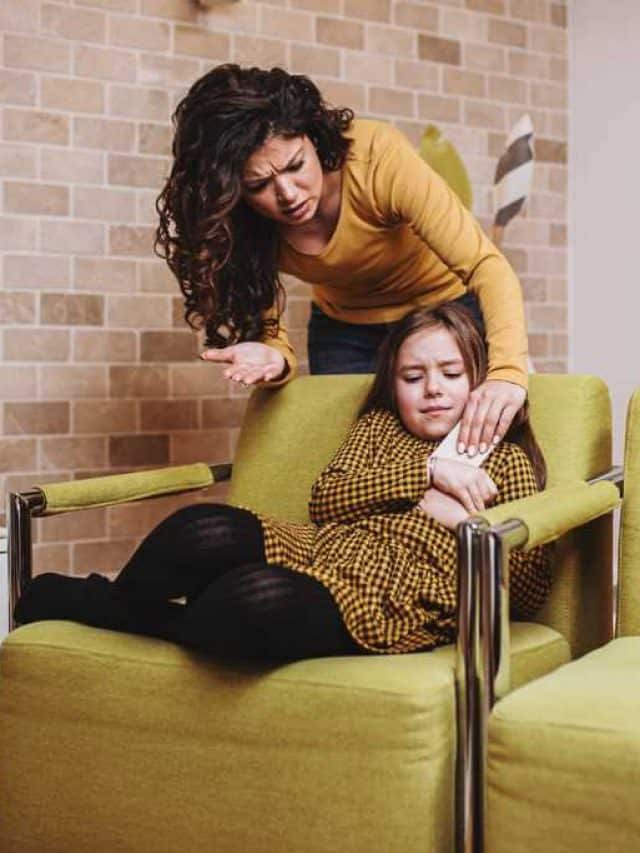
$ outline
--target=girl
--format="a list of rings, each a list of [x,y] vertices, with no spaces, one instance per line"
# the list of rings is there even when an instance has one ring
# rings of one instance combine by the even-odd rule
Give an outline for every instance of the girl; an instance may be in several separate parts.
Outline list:
[[[473,389],[485,379],[487,365],[485,344],[467,311],[458,305],[446,305],[432,311],[418,309],[396,324],[381,349],[379,368],[358,419],[340,450],[312,487],[309,525],[256,516],[245,509],[202,503],[176,512],[151,533],[113,583],[95,574],[83,579],[47,574],[35,578],[16,607],[16,620],[23,623],[45,618],[73,619],[93,625],[150,634],[218,654],[284,659],[359,652],[392,653],[426,650],[454,640],[456,603],[456,524],[487,505],[528,496],[544,486],[545,464],[529,427],[526,407],[521,410],[506,441],[497,446],[482,469],[460,461],[430,458],[435,447],[458,421]],[[550,584],[545,549],[538,548],[511,556],[511,590],[514,613],[527,617],[542,604]],[[181,596],[187,596],[186,606],[170,600]]]
[[[469,397],[459,437],[470,453],[504,434],[525,399],[527,383],[527,343],[520,286],[514,272],[443,180],[420,158],[402,134],[383,122],[353,119],[352,110],[328,108],[311,79],[282,71],[221,65],[195,82],[175,111],[174,166],[158,200],[159,222],[156,247],[175,275],[184,295],[186,320],[206,332],[205,360],[227,363],[226,377],[245,384],[288,381],[295,372],[295,357],[281,319],[285,295],[278,275],[285,272],[311,284],[313,305],[309,329],[309,361],[311,373],[372,373],[376,354],[389,326],[417,305],[430,308],[458,299],[475,311],[479,325],[485,323],[489,350],[489,373]]]

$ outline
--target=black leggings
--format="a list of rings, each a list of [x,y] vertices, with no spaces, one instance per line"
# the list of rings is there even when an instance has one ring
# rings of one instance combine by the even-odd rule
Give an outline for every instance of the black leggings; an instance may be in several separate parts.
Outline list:
[[[346,630],[338,608],[329,592],[314,578],[266,562],[261,524],[252,513],[228,505],[198,504],[181,509],[159,524],[142,543],[111,586],[110,599],[115,627],[160,637],[201,650],[236,657],[290,659],[355,653],[360,649]],[[186,605],[170,602],[186,596]]]

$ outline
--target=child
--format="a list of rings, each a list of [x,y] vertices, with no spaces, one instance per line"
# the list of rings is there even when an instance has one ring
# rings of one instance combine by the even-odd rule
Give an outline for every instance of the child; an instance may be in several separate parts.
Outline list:
[[[46,573],[34,579],[15,609],[20,624],[41,619],[71,619],[91,625],[153,635],[217,654],[282,660],[335,654],[415,652],[453,641],[455,634],[457,556],[454,529],[461,520],[487,506],[527,496],[544,487],[545,463],[529,427],[526,403],[503,442],[496,447],[481,469],[456,460],[431,459],[431,453],[458,421],[472,390],[486,378],[487,348],[466,309],[449,303],[434,310],[417,309],[395,325],[380,352],[379,366],[369,394],[345,442],[311,489],[309,525],[280,521],[231,506],[199,504],[180,510],[161,523],[144,541],[113,583],[96,574],[82,579]],[[511,595],[514,614],[527,617],[543,603],[550,584],[547,555],[543,547],[511,555]],[[186,606],[171,600],[186,595]]]

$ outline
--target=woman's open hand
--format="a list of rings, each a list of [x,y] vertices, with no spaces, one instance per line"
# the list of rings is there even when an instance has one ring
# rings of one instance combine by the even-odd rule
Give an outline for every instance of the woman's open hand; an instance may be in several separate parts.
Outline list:
[[[463,505],[454,498],[434,488],[429,488],[417,506],[429,516],[451,530],[454,530],[460,522],[467,518],[469,514]]]
[[[503,438],[510,426],[514,417],[526,400],[526,389],[513,383],[501,380],[486,380],[471,392],[463,413],[458,440],[458,451],[473,456],[478,449],[482,452],[493,443],[496,443]]]
[[[201,359],[220,363],[225,363],[229,365],[224,371],[224,376],[228,379],[241,383],[247,386],[280,378],[284,374],[287,364],[282,354],[274,348],[259,342],[244,342],[218,349],[208,349],[201,353]]]
[[[482,511],[495,500],[497,493],[497,488],[494,482],[484,470],[464,462],[445,458],[437,458],[432,469],[432,481],[429,485],[452,497],[463,506],[468,514]]]

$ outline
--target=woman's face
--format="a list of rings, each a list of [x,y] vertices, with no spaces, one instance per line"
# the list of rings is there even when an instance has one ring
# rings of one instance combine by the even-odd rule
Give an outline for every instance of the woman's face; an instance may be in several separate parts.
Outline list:
[[[470,394],[471,386],[457,342],[451,333],[444,326],[437,326],[415,332],[404,341],[398,353],[394,381],[395,396],[401,421],[408,431],[424,440],[439,440],[445,437],[460,418]]]
[[[309,222],[316,213],[323,192],[323,172],[315,147],[307,136],[288,138],[281,136],[272,136],[247,159],[242,176],[243,196],[247,204],[260,215],[287,226],[294,226]]]

